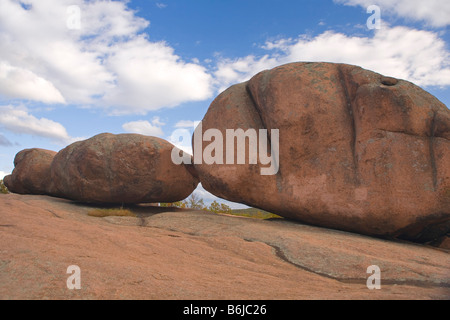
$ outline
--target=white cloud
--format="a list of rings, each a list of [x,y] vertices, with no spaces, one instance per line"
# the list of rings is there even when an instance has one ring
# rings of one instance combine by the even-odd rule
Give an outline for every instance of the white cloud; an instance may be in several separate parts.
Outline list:
[[[130,122],[126,123],[122,126],[124,130],[130,133],[134,133],[149,136],[153,136],[160,137],[164,134],[160,126],[165,124],[160,122],[159,118],[155,117],[151,123],[148,121],[141,120],[139,121]]]
[[[4,180],[2,179],[7,175],[8,175],[10,174],[3,171],[0,171],[0,180]]]
[[[378,5],[381,9],[381,14],[395,15],[416,21],[423,21],[427,24],[434,27],[444,27],[450,24],[450,1],[446,0],[429,0],[425,1],[421,0],[398,0],[394,1],[390,0],[333,0],[336,3],[352,6],[361,6],[365,9],[371,5]]]
[[[272,68],[280,64],[281,61],[276,56],[272,57],[270,55],[266,55],[260,58],[251,55],[246,57],[235,59],[223,59],[219,61],[216,72],[214,74],[220,91],[227,89],[230,85],[249,80],[254,75],[263,70]]]
[[[203,100],[212,96],[211,76],[206,69],[197,63],[188,63],[182,60],[166,42],[152,42],[142,32],[150,23],[144,19],[137,17],[134,11],[128,9],[126,1],[38,0],[22,1],[30,6],[27,11],[18,0],[0,0],[0,41],[2,45],[0,83],[9,85],[1,87],[0,94],[9,97],[14,97],[46,102],[64,102],[108,109],[110,113],[119,114],[137,113],[141,114],[164,107],[172,107],[184,102]],[[67,8],[72,5],[78,5],[81,13],[80,30],[72,30],[67,27],[67,20],[73,18],[67,13]],[[20,88],[19,77],[26,80],[26,87]],[[8,66],[9,73],[5,74],[4,67]]]
[[[193,150],[192,145],[183,141],[182,142],[171,140],[170,138],[166,140],[170,141],[169,142],[179,149],[183,151],[183,152],[192,156],[193,154]]]
[[[160,117],[155,116],[152,121],[152,123],[154,126],[158,126],[161,127],[165,125],[167,123],[162,122],[160,118]]]
[[[159,2],[157,2],[156,5],[159,9],[163,9],[167,7],[167,4]]]
[[[30,114],[27,109],[21,106],[17,107],[18,106],[7,105],[9,106],[0,106],[0,127],[18,134],[25,134],[47,138],[57,144],[62,145],[69,144],[81,139],[81,138],[71,138],[62,124],[45,118],[37,118]]]
[[[194,129],[190,130],[189,130],[185,128],[177,128],[177,129],[173,131],[169,137],[166,137],[166,140],[173,144],[175,146],[179,149],[190,155],[193,155],[192,138],[193,133]]]
[[[164,43],[150,43],[143,36],[123,44],[116,44],[111,49],[115,54],[108,59],[108,66],[117,76],[117,85],[115,89],[108,91],[104,98],[104,102],[115,107],[115,113],[119,114],[132,112],[139,113],[150,110],[155,110],[163,106],[172,107],[189,100],[194,101],[204,100],[212,95],[211,77],[207,72],[206,68],[196,64],[183,62],[180,58],[174,54],[173,50]]]
[[[174,125],[175,129],[169,137],[166,137],[167,140],[181,150],[188,154],[193,155],[192,138],[195,129],[201,121],[181,120]]]
[[[175,128],[188,128],[195,129],[196,125],[197,126],[200,121],[182,120],[175,124]]]
[[[399,27],[391,28],[386,27],[376,32],[373,37],[355,37],[328,31],[313,38],[303,37],[267,42],[264,47],[268,53],[261,57],[251,55],[235,59],[219,58],[214,71],[202,66],[196,58],[185,62],[166,42],[152,42],[143,31],[149,26],[149,21],[139,17],[127,7],[127,1],[39,0],[23,0],[29,9],[24,8],[18,0],[0,0],[0,41],[2,48],[0,59],[0,96],[4,98],[16,98],[51,103],[65,103],[107,109],[110,114],[142,114],[165,107],[173,107],[188,101],[200,101],[210,98],[215,94],[214,88],[223,90],[235,83],[244,81],[260,71],[293,61],[325,61],[355,64],[388,75],[410,80],[420,85],[450,85],[449,55],[444,42],[436,33]],[[440,23],[448,23],[448,1],[419,2],[413,1],[403,6],[392,5],[395,10],[406,16],[413,11]],[[79,5],[81,12],[81,30],[70,30],[67,26],[68,15],[67,8],[71,5]],[[341,4],[366,5],[364,0],[339,0]],[[382,8],[391,8],[388,1],[382,0],[378,2]],[[430,6],[434,15],[428,14]]]
[[[65,100],[59,91],[54,86],[52,83],[40,77],[28,70],[12,66],[5,62],[0,62],[0,93],[10,98],[25,99],[43,102],[46,103],[65,103]]]
[[[297,39],[284,39],[273,42],[268,42],[263,48],[271,52],[261,58],[250,56],[233,60],[223,60],[218,64],[218,68],[215,74],[221,86],[226,88],[231,84],[247,80],[259,71],[290,62],[301,61],[346,63],[360,66],[364,68],[390,76],[408,80],[422,86],[450,86],[450,53],[446,48],[446,44],[436,33],[402,27],[386,28],[376,31],[373,37],[356,37],[330,31],[325,32],[313,38],[311,37],[301,36]]]
[[[113,77],[101,64],[101,53],[91,48],[87,44],[79,40],[85,29],[79,30],[69,30],[65,24],[69,17],[66,10],[69,5],[76,4],[81,5],[81,1],[52,1],[48,0],[36,1],[25,1],[31,5],[30,10],[25,10],[18,1],[0,0],[0,41],[2,45],[2,54],[0,59],[3,63],[11,65],[21,70],[26,70],[37,77],[42,78],[51,83],[61,94],[68,103],[92,103],[92,95],[103,94],[104,89],[113,81]],[[85,17],[88,11],[83,9],[81,17]],[[82,27],[89,27],[84,22]],[[102,20],[98,16],[96,22]],[[94,26],[88,30],[95,30]],[[45,98],[39,98],[40,102]]]

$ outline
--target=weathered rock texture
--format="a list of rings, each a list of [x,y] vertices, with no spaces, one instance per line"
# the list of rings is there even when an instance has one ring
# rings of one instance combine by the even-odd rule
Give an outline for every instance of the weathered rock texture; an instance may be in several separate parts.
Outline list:
[[[271,176],[260,176],[261,165],[218,165],[196,164],[196,169],[204,188],[217,196],[233,201],[243,203],[311,224],[373,235],[390,235],[425,241],[433,239],[448,232],[450,215],[450,110],[435,97],[409,82],[390,78],[352,65],[322,63],[294,63],[259,73],[248,82],[233,86],[219,96],[211,105],[203,121],[203,132],[211,128],[219,129],[225,137],[225,129],[280,129],[280,158],[278,174]],[[204,141],[203,148],[209,145]]]
[[[204,212],[146,206],[135,206],[130,208],[138,217],[116,217],[98,218],[87,215],[93,206],[84,206],[67,200],[40,196],[11,195],[0,195],[0,299],[185,299],[265,300],[292,299],[450,299],[450,256],[448,252],[422,245],[376,239],[365,236],[304,225],[288,221],[264,221],[209,214]],[[70,290],[66,288],[67,268],[75,264],[81,268],[81,290]],[[381,290],[369,290],[366,285],[368,277],[367,268],[372,265],[380,266],[381,273]]]
[[[38,195],[47,194],[51,194],[50,166],[54,157],[57,153],[49,150],[37,149],[26,149],[17,154],[14,160],[14,164],[15,168],[12,173],[4,178],[4,185],[12,192],[22,194],[33,194]]]
[[[174,146],[168,142],[158,138],[132,134],[115,135],[111,134],[100,134],[90,139],[72,144],[59,152],[55,157],[51,166],[51,179],[53,183],[54,194],[59,197],[86,202],[99,203],[135,203],[174,202],[182,200],[189,196],[195,189],[198,184],[198,179],[193,176],[185,165],[175,165],[171,159],[171,153]]]

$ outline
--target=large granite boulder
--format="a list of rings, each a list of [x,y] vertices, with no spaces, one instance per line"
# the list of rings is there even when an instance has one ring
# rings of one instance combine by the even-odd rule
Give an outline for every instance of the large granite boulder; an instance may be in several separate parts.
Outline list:
[[[187,165],[175,165],[170,158],[174,146],[168,142],[158,138],[132,134],[115,135],[111,134],[100,134],[90,139],[72,144],[59,152],[54,158],[51,168],[51,177],[56,196],[84,202],[99,203],[139,203],[172,202],[183,200],[193,192],[198,184],[198,179],[190,173],[191,168]]]
[[[199,133],[205,134],[209,129],[218,129],[225,138],[227,129],[267,129],[273,150],[277,140],[270,136],[272,129],[279,129],[279,170],[273,175],[262,175],[260,168],[267,167],[260,162],[251,165],[248,157],[246,164],[226,164],[226,149],[223,156],[223,164],[208,164],[197,160],[195,166],[204,188],[219,197],[253,206],[310,224],[373,235],[397,236],[422,241],[428,241],[448,232],[450,217],[450,110],[433,96],[410,82],[391,78],[352,65],[323,63],[293,63],[260,73],[247,82],[231,87],[214,100],[204,118]],[[209,135],[200,147],[194,136],[194,155],[212,148]]]
[[[14,165],[15,167],[11,175],[6,176],[4,179],[4,183],[8,190],[14,193],[23,194],[45,195],[51,193],[50,166],[56,153],[52,150],[36,149],[28,149],[20,151],[16,156],[14,160]]]

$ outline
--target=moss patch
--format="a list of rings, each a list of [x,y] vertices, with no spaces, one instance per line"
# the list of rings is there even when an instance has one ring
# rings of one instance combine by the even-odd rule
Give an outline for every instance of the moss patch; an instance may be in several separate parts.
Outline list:
[[[0,180],[0,194],[8,194],[9,192],[6,186],[4,185],[3,180]]]
[[[121,217],[138,217],[131,210],[125,209],[93,209],[88,212],[88,216],[96,217],[100,217],[100,218],[112,216]]]
[[[260,219],[264,220],[271,219],[283,219],[283,218],[275,214],[258,209],[254,208],[250,208],[248,209],[236,210],[232,210],[231,212],[226,214],[228,214],[238,216],[251,218],[256,219]]]

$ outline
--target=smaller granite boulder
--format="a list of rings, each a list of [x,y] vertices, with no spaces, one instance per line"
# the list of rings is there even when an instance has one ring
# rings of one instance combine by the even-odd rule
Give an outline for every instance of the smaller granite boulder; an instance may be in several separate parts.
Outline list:
[[[84,141],[77,142],[60,151],[55,157],[51,167],[51,177],[55,190],[55,196],[84,202],[97,203],[140,203],[175,202],[187,198],[195,189],[200,181],[190,171],[192,167],[185,165],[177,165],[172,162],[171,155],[174,146],[168,142],[159,138],[132,134],[126,134],[116,135],[105,133]]]
[[[26,149],[17,154],[14,161],[15,168],[12,173],[4,178],[4,183],[10,192],[21,194],[29,194],[42,195],[51,194],[50,166],[56,153],[54,151],[39,149]]]

